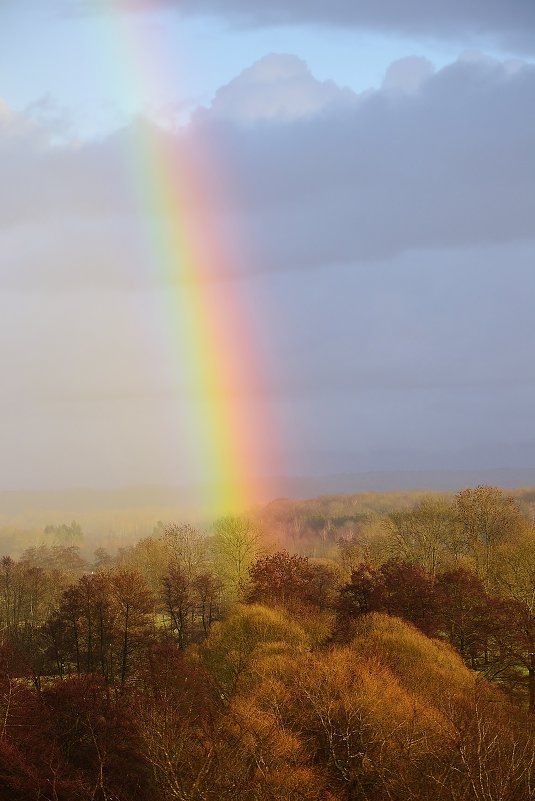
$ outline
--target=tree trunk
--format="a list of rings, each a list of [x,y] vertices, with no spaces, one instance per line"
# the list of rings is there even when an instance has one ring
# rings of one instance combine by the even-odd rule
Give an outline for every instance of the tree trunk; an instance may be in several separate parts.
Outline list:
[[[529,711],[533,714],[535,714],[535,653],[530,653],[530,665],[528,669],[528,682],[529,704]]]
[[[130,606],[126,605],[125,614],[125,620],[124,633],[122,655],[121,678],[121,689],[124,688],[126,677],[127,662],[128,646],[128,633],[129,611],[129,607]]]

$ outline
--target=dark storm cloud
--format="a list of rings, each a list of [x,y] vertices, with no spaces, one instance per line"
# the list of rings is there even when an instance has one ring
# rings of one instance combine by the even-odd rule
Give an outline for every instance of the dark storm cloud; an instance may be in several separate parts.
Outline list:
[[[254,25],[305,24],[334,25],[342,27],[367,28],[390,31],[408,35],[422,34],[443,37],[462,35],[492,35],[501,38],[524,40],[533,44],[535,27],[535,7],[531,0],[472,0],[468,2],[461,0],[408,0],[404,3],[397,0],[361,0],[357,3],[353,0],[290,0],[255,0],[182,0],[177,4],[182,11],[198,14],[204,11],[215,14],[230,15],[241,22]]]
[[[530,0],[435,0],[357,0],[129,0],[121,4],[121,10],[144,13],[159,7],[175,9],[185,15],[197,16],[210,15],[217,16],[241,26],[313,25],[348,29],[365,29],[393,33],[411,37],[424,35],[435,38],[490,39],[511,47],[532,52],[535,48],[535,4]],[[92,0],[63,0],[63,8],[71,12],[84,13],[102,10],[103,5]]]

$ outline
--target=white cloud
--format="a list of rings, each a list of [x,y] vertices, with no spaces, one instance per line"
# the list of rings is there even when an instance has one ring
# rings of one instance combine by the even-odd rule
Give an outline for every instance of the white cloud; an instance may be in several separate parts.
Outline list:
[[[353,102],[356,96],[351,90],[339,88],[333,81],[320,82],[313,77],[303,60],[294,55],[286,54],[271,54],[262,58],[217,92],[210,109],[210,115],[238,122],[265,120],[291,120],[317,113],[330,105]]]
[[[384,90],[400,91],[410,93],[414,93],[420,90],[426,79],[430,78],[434,71],[433,66],[429,60],[425,58],[412,56],[397,60],[392,63],[386,72],[382,87]]]

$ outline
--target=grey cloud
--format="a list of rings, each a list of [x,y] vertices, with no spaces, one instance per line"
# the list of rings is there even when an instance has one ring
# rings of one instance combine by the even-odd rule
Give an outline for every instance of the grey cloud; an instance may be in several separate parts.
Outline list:
[[[531,111],[535,88],[535,67],[506,65],[478,58],[464,59],[432,75],[425,64],[411,63],[408,87],[405,62],[391,67],[383,90],[360,96],[314,80],[299,61],[288,56],[271,56],[220,91],[212,108],[199,111],[186,129],[166,133],[141,120],[102,141],[79,146],[46,144],[42,130],[20,126],[0,131],[0,167],[5,180],[0,187],[0,232],[4,253],[1,267],[4,285],[29,285],[41,275],[54,286],[76,282],[145,285],[153,268],[144,240],[143,215],[153,216],[163,226],[176,224],[165,205],[146,203],[142,181],[147,153],[167,149],[166,165],[179,185],[183,178],[177,154],[201,183],[196,188],[204,197],[201,235],[249,246],[236,249],[232,270],[238,275],[385,259],[417,248],[442,248],[530,239],[535,236],[535,117]],[[288,114],[296,83],[305,87],[307,113]],[[260,75],[269,103],[268,117],[254,105]],[[188,214],[188,204],[183,202],[180,213]]]
[[[236,122],[250,122],[264,119],[289,120],[311,115],[331,105],[353,102],[356,94],[348,89],[341,89],[332,81],[321,82],[314,79],[303,60],[291,54],[270,54],[259,60],[227,85],[218,90],[210,109],[210,118],[218,117]]]
[[[506,389],[535,387],[535,375],[531,367],[535,326],[530,303],[535,287],[533,264],[535,246],[526,244],[506,245],[437,252],[408,253],[370,269],[369,265],[341,267],[319,272],[305,282],[296,282],[291,275],[279,276],[272,296],[268,290],[262,299],[269,319],[277,319],[279,325],[270,332],[266,352],[276,352],[277,358],[270,366],[270,384],[286,395],[290,390],[301,398],[320,393],[328,402],[346,393],[359,406],[369,406],[369,393],[397,391],[407,393],[453,391],[486,395],[490,404]]]
[[[0,233],[4,250],[3,281],[12,286],[29,284],[43,273],[55,286],[75,275],[88,283],[141,284],[151,279],[150,253],[144,252],[142,216],[149,209],[136,173],[145,156],[143,138],[156,138],[155,147],[171,153],[165,164],[180,185],[184,164],[193,175],[208,177],[201,232],[234,245],[233,272],[240,275],[385,259],[415,249],[435,249],[521,240],[535,236],[535,117],[531,111],[535,90],[535,68],[527,65],[514,68],[484,59],[466,58],[432,75],[424,63],[396,64],[390,69],[383,90],[360,96],[314,80],[299,61],[289,56],[269,56],[219,92],[212,108],[197,112],[189,126],[174,133],[159,131],[142,120],[102,141],[79,146],[44,145],[42,131],[0,134],[0,166],[6,179],[0,187]],[[305,87],[306,104],[291,116],[289,100],[297,85]],[[270,113],[254,105],[260,76]],[[163,226],[175,224],[165,207],[151,209]],[[36,266],[35,249],[44,255]],[[180,212],[188,214],[186,202]]]
[[[19,115],[9,119],[5,125],[0,127],[0,162],[2,166],[3,182],[0,192],[0,228],[13,224],[57,216],[68,219],[73,216],[103,216],[119,209],[133,212],[133,166],[128,173],[128,136],[111,136],[105,141],[90,144],[54,142],[53,134],[42,124],[37,124],[29,117]]]
[[[373,267],[340,268],[318,273],[298,285],[290,276],[280,276],[277,294],[268,307],[269,317],[277,319],[277,329],[271,332],[271,348],[278,357],[271,366],[284,414],[284,442],[294,447],[294,462],[318,470],[365,469],[524,465],[528,464],[525,443],[535,391],[535,375],[532,367],[535,327],[530,302],[535,287],[534,246],[507,245],[456,251],[413,253]],[[305,462],[303,443],[322,451]],[[497,443],[491,458],[484,448]],[[330,448],[334,453],[332,460],[323,457]]]
[[[535,51],[535,6],[531,0],[443,0],[408,0],[404,2],[397,0],[310,0],[192,0],[129,0],[121,4],[122,11],[147,12],[159,7],[175,9],[182,14],[194,16],[211,15],[220,17],[240,26],[314,25],[331,26],[347,29],[369,29],[411,36],[428,36],[441,39],[457,39],[478,41],[493,40],[512,48],[531,52]],[[102,4],[91,0],[62,0],[64,8],[70,12],[87,13],[102,10]]]
[[[410,56],[401,59],[391,64],[386,73],[383,83],[383,89],[396,91],[409,92],[417,92],[421,87],[425,80],[431,77],[434,71],[433,65],[428,59],[414,56]]]
[[[179,310],[168,286],[147,293],[147,287],[161,280],[141,226],[143,216],[134,170],[142,136],[168,151],[168,171],[178,170],[174,158],[179,151],[193,174],[209,174],[210,204],[205,206],[202,223],[206,236],[238,243],[234,273],[250,278],[227,288],[241,297],[266,388],[263,396],[290,455],[286,465],[299,472],[355,465],[355,454],[363,453],[360,469],[443,463],[449,449],[453,467],[467,448],[465,460],[527,464],[520,446],[532,424],[535,389],[533,341],[535,163],[534,68],[471,57],[434,74],[422,62],[402,62],[392,66],[380,91],[358,96],[315,81],[298,60],[274,56],[238,77],[182,131],[164,132],[140,120],[113,136],[87,144],[57,143],[45,123],[10,116],[0,135],[0,239],[0,357],[6,377],[0,395],[4,485],[118,482],[191,478],[188,439],[198,403],[180,374],[176,319],[171,327],[165,309]],[[311,102],[291,112],[287,82],[299,84]],[[249,100],[261,84],[269,114]]]
[[[295,269],[323,264],[381,259],[415,248],[440,248],[534,237],[535,223],[532,211],[535,206],[535,118],[532,112],[532,100],[535,95],[535,68],[527,66],[513,73],[495,62],[467,60],[455,64],[426,79],[416,93],[381,91],[348,103],[323,109],[313,116],[291,121],[261,121],[254,127],[225,124],[207,114],[199,123],[238,186],[239,208],[258,255],[255,269]]]

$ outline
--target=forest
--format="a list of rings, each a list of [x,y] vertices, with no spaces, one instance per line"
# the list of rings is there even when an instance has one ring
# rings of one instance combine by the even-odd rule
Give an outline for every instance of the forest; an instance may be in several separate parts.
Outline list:
[[[525,801],[535,797],[535,621],[535,531],[531,490],[509,494],[494,486],[478,486],[445,496],[421,493],[404,496],[332,496],[305,502],[277,501],[249,516],[225,516],[205,530],[180,522],[158,522],[147,536],[110,552],[100,545],[89,557],[78,522],[45,526],[41,539],[15,558],[5,553],[0,562],[0,798],[12,801],[265,801],[428,801]]]

